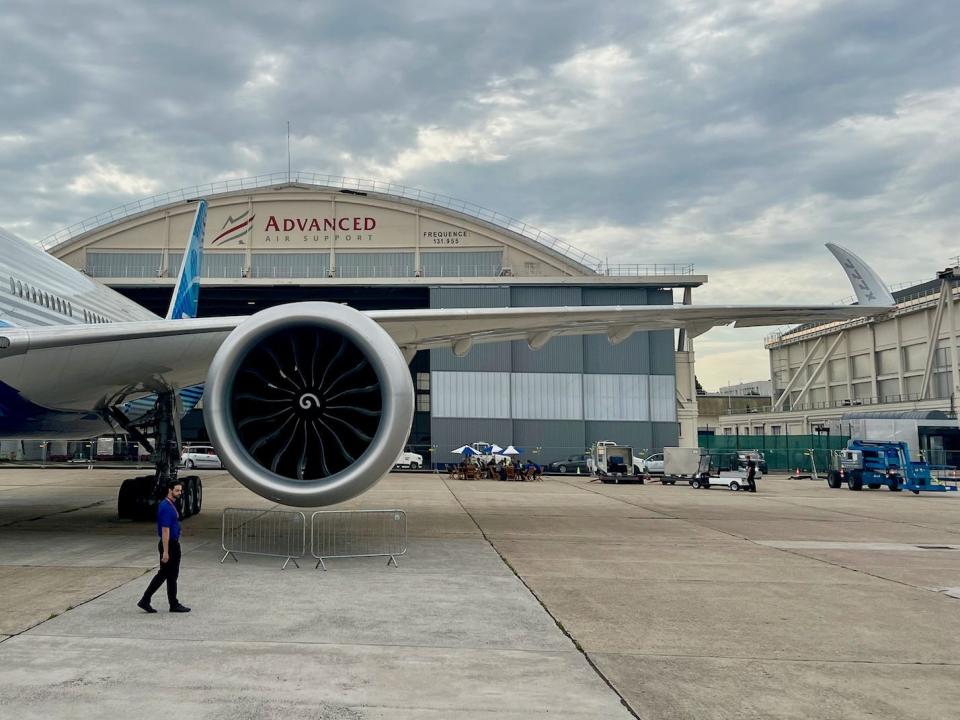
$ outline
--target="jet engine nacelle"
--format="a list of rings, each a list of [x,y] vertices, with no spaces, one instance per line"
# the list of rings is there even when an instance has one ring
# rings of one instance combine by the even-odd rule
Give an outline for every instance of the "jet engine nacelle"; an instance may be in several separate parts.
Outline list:
[[[391,469],[406,442],[413,416],[414,394],[408,366],[398,346],[383,328],[360,312],[343,305],[321,302],[306,302],[279,306],[259,312],[239,325],[221,345],[209,369],[203,398],[205,424],[223,465],[246,487],[264,497],[287,505],[307,507],[339,503],[366,491]]]

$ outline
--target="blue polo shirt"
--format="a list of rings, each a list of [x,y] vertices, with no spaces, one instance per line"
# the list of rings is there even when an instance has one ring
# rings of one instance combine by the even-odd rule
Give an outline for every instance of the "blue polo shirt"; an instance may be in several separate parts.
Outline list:
[[[179,540],[180,534],[180,525],[179,516],[176,507],[168,500],[165,498],[158,503],[157,514],[157,522],[158,536],[162,537],[162,530],[165,526],[170,529],[170,540]]]

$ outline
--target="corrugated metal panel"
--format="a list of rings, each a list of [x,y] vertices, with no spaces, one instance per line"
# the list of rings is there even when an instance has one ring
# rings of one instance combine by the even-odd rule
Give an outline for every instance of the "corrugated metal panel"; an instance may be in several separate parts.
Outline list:
[[[201,265],[201,273],[202,277],[221,278],[241,278],[245,262],[245,255],[241,253],[204,253]],[[178,263],[175,273],[179,271]]]
[[[503,286],[471,286],[467,287],[457,286],[443,286],[430,288],[430,307],[435,309],[448,308],[483,308],[510,307],[510,288]]]
[[[511,442],[512,422],[508,419],[431,418],[431,443],[437,447],[435,462],[443,464],[458,462],[461,457],[450,452],[461,445],[480,441],[497,443],[504,447]]]
[[[162,253],[100,252],[87,252],[87,273],[93,277],[156,277],[160,269],[162,260]]]
[[[537,351],[530,350],[525,341],[516,341],[512,343],[512,371],[517,372],[542,372],[579,373],[583,372],[583,341],[581,337],[558,337],[549,341],[545,347]],[[580,305],[581,287],[513,287],[510,292],[512,307],[575,307]]]
[[[650,366],[648,371],[652,374],[675,375],[675,334],[673,330],[658,330],[648,332]]]
[[[511,366],[510,349],[510,343],[493,343],[491,344],[481,344],[474,346],[464,358],[458,358],[450,349],[432,349],[430,363],[432,369],[444,371],[459,371],[482,372],[486,371],[509,372]]]
[[[618,345],[611,345],[605,335],[592,335],[583,337],[584,356],[583,361],[584,372],[594,374],[647,374],[650,370],[649,338],[647,332],[638,332]]]
[[[473,251],[459,252],[455,251],[433,252],[421,252],[421,263],[422,275],[426,277],[498,277],[502,268],[502,250],[496,251]]]
[[[168,252],[167,273],[167,277],[177,277],[179,272],[180,265],[183,257],[183,252]]]
[[[430,365],[432,369],[442,371],[486,371],[509,372],[511,368],[511,343],[478,344],[463,358],[458,358],[448,349],[431,350]],[[490,286],[486,287],[435,287],[430,289],[430,308],[466,308],[505,307],[509,305],[510,288],[501,286]]]
[[[512,417],[516,419],[535,419],[572,420],[583,419],[582,375],[574,373],[513,373],[511,377],[511,405]]]
[[[660,421],[669,421],[676,422],[676,387],[674,375],[649,375],[650,395],[650,419],[655,422]]]
[[[515,419],[513,423],[513,433],[511,441],[516,447],[524,449],[523,459],[531,458],[539,464],[545,464],[553,461],[567,459],[570,455],[584,453],[587,446],[584,437],[585,424],[580,420],[519,420]],[[536,452],[537,447],[540,451]]]
[[[665,447],[676,447],[679,443],[679,425],[675,422],[666,423],[656,422],[651,424],[652,430],[652,448],[656,448],[651,452],[659,452]]]
[[[568,306],[575,307],[581,305],[581,287],[550,286],[537,286],[533,287],[510,287],[510,303],[512,307],[561,307]]]
[[[654,446],[653,439],[652,423],[646,422],[602,421],[587,421],[585,431],[585,435],[588,446],[598,441],[610,440],[633,447],[634,455],[645,457],[652,452]]]
[[[610,305],[645,305],[650,304],[648,297],[648,289],[633,287],[583,287],[582,292],[582,305],[587,306]]]
[[[608,374],[604,375],[588,374],[583,376],[583,390],[584,412],[587,420],[648,421],[650,417],[648,375],[638,375]]]
[[[415,273],[415,254],[411,252],[344,253],[337,252],[336,257],[336,273],[338,277],[355,278],[378,277],[412,277]]]
[[[466,418],[510,418],[510,374],[505,372],[444,372],[432,371],[431,376],[431,404],[433,417]]]
[[[579,337],[558,337],[550,340],[545,347],[537,351],[531,351],[524,340],[511,343],[512,369],[516,372],[551,373],[583,373],[583,339]]]
[[[585,373],[598,374],[647,374],[650,368],[648,332],[638,332],[617,346],[612,346],[604,335],[585,336],[583,340],[584,346],[583,368]],[[646,305],[648,301],[648,290],[644,288],[616,287],[588,287],[582,289],[582,304],[586,306],[609,305]]]
[[[307,278],[324,277],[328,275],[330,259],[327,252],[307,253],[279,253],[257,253],[251,256],[251,277],[256,278]]]

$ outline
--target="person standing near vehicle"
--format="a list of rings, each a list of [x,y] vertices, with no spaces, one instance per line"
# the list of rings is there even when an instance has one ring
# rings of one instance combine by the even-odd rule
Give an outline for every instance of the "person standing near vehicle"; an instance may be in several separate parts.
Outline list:
[[[757,490],[755,478],[756,474],[756,463],[753,459],[749,459],[747,463],[747,473],[746,480],[749,487],[749,491],[755,493]]]
[[[182,482],[176,479],[169,484],[166,497],[157,505],[157,528],[159,537],[158,548],[160,555],[160,568],[137,605],[148,614],[158,612],[149,604],[153,594],[166,582],[170,613],[183,613],[190,612],[190,608],[181,604],[177,597],[177,585],[181,556],[181,551],[179,539],[181,530],[176,500],[181,497],[183,488]]]

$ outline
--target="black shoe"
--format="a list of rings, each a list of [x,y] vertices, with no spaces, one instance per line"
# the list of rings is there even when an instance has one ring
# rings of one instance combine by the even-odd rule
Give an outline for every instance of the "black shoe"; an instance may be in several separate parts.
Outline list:
[[[141,600],[137,604],[137,606],[147,613],[155,613],[158,611],[153,608],[150,604],[145,598],[141,598]]]
[[[171,607],[170,610],[171,613],[187,613],[192,610],[188,607],[187,607],[182,604],[178,603],[177,605]]]

